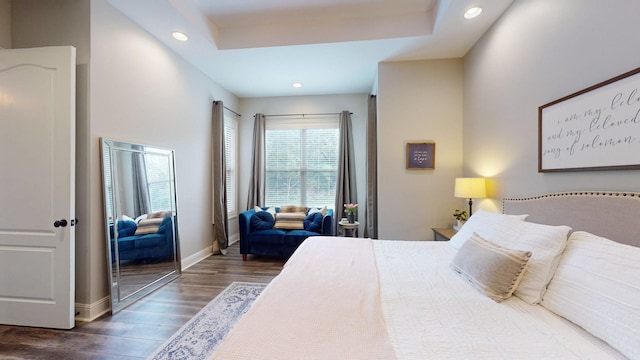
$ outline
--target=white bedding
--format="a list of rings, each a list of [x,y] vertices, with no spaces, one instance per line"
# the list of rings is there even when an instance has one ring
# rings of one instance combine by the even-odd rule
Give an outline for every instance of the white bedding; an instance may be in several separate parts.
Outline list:
[[[388,331],[398,359],[600,359],[625,358],[605,343],[565,320],[558,317],[539,305],[530,305],[514,296],[498,304],[477,291],[448,268],[456,250],[444,242],[388,241],[373,241],[381,284],[383,309]]]
[[[450,269],[449,264],[456,251],[446,242],[385,241],[329,237],[311,237],[305,241],[250,309],[239,321],[210,359],[503,359],[606,359],[625,358],[601,341],[538,305],[530,305],[514,296],[498,304],[476,291]]]
[[[383,317],[373,246],[371,241],[363,239],[328,237],[309,237],[298,249],[286,264],[282,271],[267,287],[244,316],[239,320],[210,359],[282,360],[287,359],[352,359],[383,360],[395,358]]]

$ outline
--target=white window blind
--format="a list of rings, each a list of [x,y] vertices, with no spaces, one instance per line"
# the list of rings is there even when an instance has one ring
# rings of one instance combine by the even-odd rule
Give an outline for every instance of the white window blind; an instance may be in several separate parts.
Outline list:
[[[237,184],[237,159],[236,155],[237,143],[237,120],[231,117],[225,116],[224,123],[225,150],[226,172],[226,182],[227,208],[228,216],[235,215],[237,210],[236,204]]]
[[[265,138],[266,146],[266,177],[265,206],[304,205],[316,207],[328,206],[334,207],[337,176],[338,140],[338,119],[269,119],[267,123]]]
[[[147,173],[147,183],[151,206],[151,212],[172,210],[171,197],[171,190],[172,174],[169,154],[157,153],[150,153],[151,150],[158,151],[156,148],[147,148],[144,156],[146,175]]]
[[[106,209],[106,214],[109,221],[113,221],[113,203],[113,192],[111,167],[111,160],[110,155],[109,146],[104,145],[104,141],[102,150],[103,152],[103,159],[104,163],[103,165],[105,193]]]

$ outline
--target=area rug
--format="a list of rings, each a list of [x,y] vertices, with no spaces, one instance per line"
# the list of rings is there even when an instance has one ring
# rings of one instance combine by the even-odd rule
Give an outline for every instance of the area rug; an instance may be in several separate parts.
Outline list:
[[[243,282],[233,282],[179,330],[148,358],[148,360],[173,359],[203,359],[208,357],[215,349],[235,323],[249,308],[253,302],[267,285],[267,284]]]

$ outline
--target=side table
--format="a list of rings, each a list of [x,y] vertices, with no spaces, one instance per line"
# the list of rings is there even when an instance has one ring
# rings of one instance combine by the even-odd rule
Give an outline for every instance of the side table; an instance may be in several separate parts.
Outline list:
[[[434,236],[433,240],[436,241],[447,241],[451,239],[457,232],[457,231],[451,228],[432,228],[433,234]]]
[[[351,237],[358,237],[357,231],[358,233],[359,222],[357,221],[353,223],[344,222],[339,220],[338,224],[341,229],[344,236],[347,236],[347,231],[348,231]]]

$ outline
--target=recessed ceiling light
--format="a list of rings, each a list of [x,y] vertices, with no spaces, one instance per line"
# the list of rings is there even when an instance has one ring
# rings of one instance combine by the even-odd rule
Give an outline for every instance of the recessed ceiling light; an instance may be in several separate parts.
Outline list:
[[[464,18],[467,19],[471,19],[476,17],[481,14],[482,10],[482,8],[477,6],[469,9],[464,13]]]
[[[175,39],[179,41],[183,41],[183,42],[188,40],[188,39],[187,35],[181,32],[177,31],[175,32],[173,32],[172,35]]]
[[[298,82],[296,82],[291,85],[295,88],[301,88],[303,86],[302,83]]]

